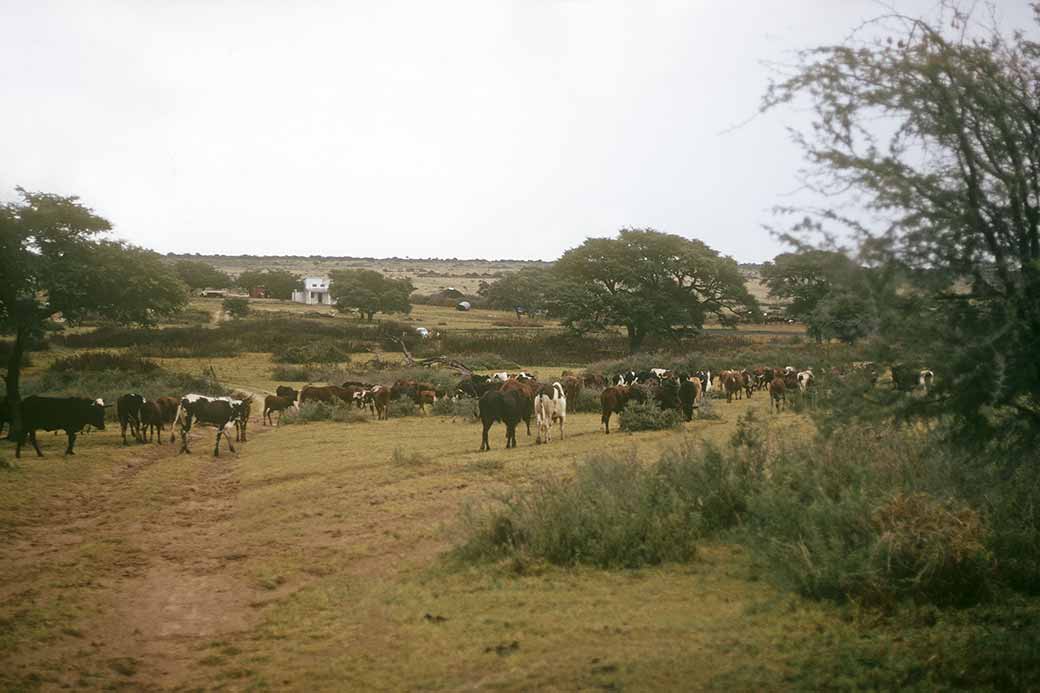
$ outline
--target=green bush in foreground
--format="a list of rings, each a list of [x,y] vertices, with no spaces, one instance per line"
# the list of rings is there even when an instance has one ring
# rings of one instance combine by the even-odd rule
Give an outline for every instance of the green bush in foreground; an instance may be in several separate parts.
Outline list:
[[[567,406],[568,413],[601,413],[601,390],[588,388],[583,387],[577,397],[568,399]]]
[[[437,400],[431,408],[432,414],[439,416],[449,416],[455,418],[460,418],[467,421],[477,421],[478,408],[477,399],[465,397],[457,400],[447,397],[442,397]]]
[[[694,556],[698,527],[696,511],[656,475],[646,470],[634,460],[607,458],[587,461],[577,467],[574,480],[547,479],[536,483],[529,489],[519,490],[499,498],[500,509],[482,514],[470,508],[464,516],[470,531],[469,540],[458,549],[462,559],[498,558],[517,554],[534,556],[559,565],[589,564],[601,567],[631,568],[671,561],[688,561]]]

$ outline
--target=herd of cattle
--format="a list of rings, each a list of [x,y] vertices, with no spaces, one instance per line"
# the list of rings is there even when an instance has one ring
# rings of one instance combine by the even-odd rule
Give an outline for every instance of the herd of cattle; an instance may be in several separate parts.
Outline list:
[[[689,422],[705,396],[714,391],[730,402],[763,390],[768,393],[771,411],[782,412],[789,392],[810,393],[816,380],[811,368],[799,370],[789,366],[784,368],[759,368],[710,372],[678,373],[659,368],[642,371],[627,371],[607,377],[593,374],[578,375],[565,371],[559,380],[541,384],[534,375],[525,372],[467,376],[450,391],[417,380],[399,380],[390,385],[374,385],[349,380],[340,386],[306,386],[299,390],[283,385],[265,398],[261,421],[274,426],[273,413],[281,414],[306,402],[341,403],[369,409],[380,421],[389,417],[390,401],[406,397],[422,409],[442,398],[475,398],[483,427],[480,451],[489,450],[488,432],[495,422],[504,423],[507,448],[516,446],[516,428],[522,420],[530,436],[532,419],[536,422],[538,444],[551,442],[553,424],[559,425],[559,437],[563,439],[568,400],[575,401],[584,387],[600,390],[601,424],[609,435],[611,415],[621,413],[629,402],[655,401],[662,410],[677,410]],[[131,392],[118,398],[115,405],[124,445],[129,432],[138,442],[161,441],[166,426],[170,426],[170,443],[175,441],[177,430],[181,435],[181,452],[189,452],[188,436],[193,424],[211,426],[217,430],[213,456],[219,456],[220,438],[225,437],[230,450],[234,452],[229,430],[234,425],[237,441],[245,441],[253,396],[219,397],[194,394],[150,400]],[[74,454],[75,437],[86,427],[105,429],[105,410],[113,406],[98,399],[31,396],[22,401],[22,431],[16,443],[16,458],[27,439],[42,457],[35,431],[65,431],[69,439],[65,454]],[[928,391],[935,378],[932,370],[892,367],[892,376],[895,389]],[[872,363],[853,365],[854,369],[866,371],[875,383],[881,371]],[[0,399],[0,432],[9,418],[5,402]],[[840,377],[844,374],[837,370],[831,374]]]

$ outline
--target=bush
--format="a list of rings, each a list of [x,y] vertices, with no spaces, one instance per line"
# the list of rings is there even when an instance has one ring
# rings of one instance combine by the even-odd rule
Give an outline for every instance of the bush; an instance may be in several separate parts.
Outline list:
[[[434,415],[441,416],[449,416],[455,418],[460,418],[466,421],[473,422],[477,420],[478,412],[478,404],[476,399],[472,398],[467,398],[453,399],[449,397],[441,397],[433,405],[431,410]]]
[[[583,387],[576,398],[569,399],[567,403],[567,412],[586,413],[600,413],[602,408],[601,401],[602,390],[587,388]]]
[[[103,399],[108,403],[114,403],[119,396],[131,392],[139,393],[149,399],[167,396],[179,397],[189,393],[207,394],[217,396],[230,395],[231,391],[213,378],[211,373],[197,376],[167,370],[160,368],[143,371],[119,370],[48,370],[38,377],[28,379],[23,383],[22,395],[72,396]],[[115,409],[106,410],[110,419],[115,417]]]
[[[469,508],[463,516],[469,531],[468,540],[457,549],[457,556],[464,560],[482,560],[525,555],[561,565],[588,564],[601,567],[634,568],[671,561],[688,561],[694,556],[699,524],[689,517],[690,509],[673,490],[656,475],[633,460],[607,458],[590,460],[577,466],[575,478],[567,480],[548,479],[499,498],[500,508],[482,514]]]
[[[87,352],[55,360],[50,366],[50,370],[60,372],[69,372],[104,371],[109,370],[139,373],[150,373],[160,370],[161,366],[157,362],[141,358],[134,355],[110,352]]]
[[[393,418],[415,416],[419,414],[419,410],[416,404],[410,398],[402,396],[399,399],[391,400],[388,406],[388,415]]]
[[[342,343],[331,339],[321,339],[315,341],[299,344],[290,345],[273,352],[273,360],[277,362],[301,364],[324,364],[349,362],[355,347],[351,342]]]
[[[250,314],[251,310],[248,299],[241,297],[225,298],[222,303],[222,308],[224,312],[233,318],[237,319],[246,317]]]
[[[290,425],[322,421],[331,421],[343,423],[367,423],[371,418],[365,414],[364,410],[358,409],[355,405],[339,402],[332,404],[312,400],[302,403],[298,408],[294,407],[289,409],[284,412],[281,422]]]
[[[662,410],[655,401],[651,399],[644,402],[629,402],[620,415],[620,430],[628,432],[662,430],[679,427],[682,422],[681,413],[675,410]]]

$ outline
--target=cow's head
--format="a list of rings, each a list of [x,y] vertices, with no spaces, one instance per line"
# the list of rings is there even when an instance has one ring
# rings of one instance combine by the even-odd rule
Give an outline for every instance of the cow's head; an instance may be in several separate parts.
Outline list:
[[[111,403],[107,406],[101,398],[97,398],[94,402],[89,405],[88,418],[88,424],[99,430],[105,430],[105,409],[112,407]]]

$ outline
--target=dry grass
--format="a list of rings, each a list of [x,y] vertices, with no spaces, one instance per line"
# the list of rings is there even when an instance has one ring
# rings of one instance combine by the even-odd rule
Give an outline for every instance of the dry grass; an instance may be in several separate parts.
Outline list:
[[[509,688],[606,686],[674,687],[693,682],[698,686],[745,666],[750,655],[773,678],[783,670],[792,624],[807,634],[827,614],[816,606],[800,606],[794,622],[784,609],[753,606],[780,597],[770,588],[746,581],[745,559],[731,548],[709,547],[696,565],[622,574],[509,565],[483,570],[449,570],[438,557],[451,545],[456,520],[464,503],[480,503],[489,493],[549,475],[568,475],[575,462],[606,450],[630,449],[647,462],[679,440],[673,432],[604,436],[594,414],[568,416],[568,438],[540,447],[521,432],[518,450],[504,450],[500,425],[492,430],[493,451],[479,454],[479,426],[433,417],[413,417],[361,425],[326,423],[267,430],[254,421],[250,442],[216,460],[209,455],[213,432],[207,429],[193,443],[193,455],[177,457],[173,445],[119,447],[113,428],[81,438],[76,458],[61,459],[57,438],[43,437],[48,459],[27,458],[0,471],[0,617],[5,625],[2,686],[220,686],[312,689],[501,686]],[[726,420],[687,424],[685,434],[720,442],[728,437],[738,413],[749,406],[765,409],[764,398],[722,407]],[[264,369],[253,356],[243,365],[216,363],[254,389],[264,384],[248,378]],[[775,418],[777,427],[799,421],[793,414]],[[394,464],[394,457],[423,463]],[[0,455],[12,462],[6,443]]]

